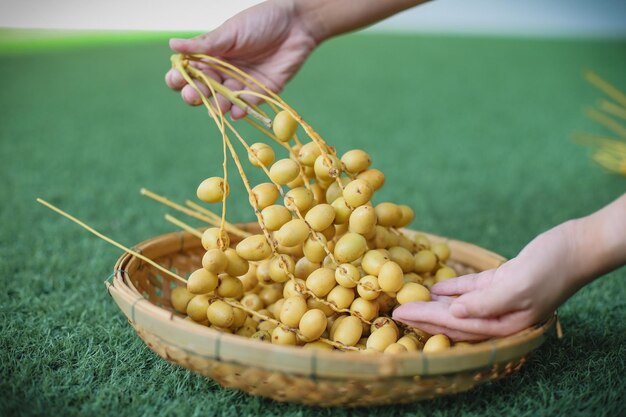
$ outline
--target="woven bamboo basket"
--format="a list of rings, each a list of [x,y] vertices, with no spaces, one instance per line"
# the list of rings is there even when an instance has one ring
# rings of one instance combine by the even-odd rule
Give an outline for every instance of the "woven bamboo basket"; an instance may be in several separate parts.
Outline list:
[[[108,290],[137,333],[151,349],[165,359],[217,381],[222,386],[277,400],[320,406],[361,406],[410,402],[468,390],[477,385],[513,374],[525,363],[527,355],[542,343],[555,322],[553,318],[512,336],[436,353],[409,352],[393,355],[313,350],[274,345],[220,332],[185,320],[174,312],[169,300],[171,292],[179,283],[136,257],[126,254],[117,261],[112,283],[107,283]],[[153,238],[136,246],[136,250],[182,276],[200,267],[204,251],[198,238],[186,232],[175,232]],[[451,264],[462,272],[479,271],[496,267],[505,260],[501,256],[469,243],[446,239],[452,251]],[[237,225],[245,230],[258,233],[258,224]],[[233,247],[241,239],[230,236]],[[427,235],[434,241],[441,241],[441,237]],[[418,232],[404,230],[410,236]]]

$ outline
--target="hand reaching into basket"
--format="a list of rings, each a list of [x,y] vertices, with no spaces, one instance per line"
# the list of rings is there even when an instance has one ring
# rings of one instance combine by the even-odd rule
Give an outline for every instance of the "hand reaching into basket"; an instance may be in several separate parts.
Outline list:
[[[390,2],[371,0],[361,1],[358,8],[350,0],[270,0],[250,8],[234,16],[215,30],[191,39],[170,39],[170,46],[175,52],[185,54],[203,54],[215,56],[228,61],[262,82],[277,94],[300,68],[306,59],[319,44],[330,37],[368,25],[424,1],[420,0],[406,0]],[[177,70],[171,69],[165,76],[168,87],[181,92],[182,97],[189,105],[201,105],[201,100],[197,92],[188,84]],[[197,62],[190,63],[231,90],[242,90],[246,87],[236,79],[219,75],[207,66]],[[245,116],[245,111],[233,105],[219,94],[217,99],[222,111],[231,111],[231,117],[236,120]],[[253,104],[259,104],[259,97],[242,95],[244,99]],[[211,95],[205,85],[198,84],[206,96]]]
[[[442,281],[431,288],[433,301],[405,304],[394,311],[394,318],[433,334],[443,333],[455,340],[471,341],[513,334],[530,326],[547,317],[560,305],[587,283],[617,267],[626,263],[626,194],[610,205],[590,216],[564,223],[537,237],[524,248],[517,257],[503,264],[499,268]]]

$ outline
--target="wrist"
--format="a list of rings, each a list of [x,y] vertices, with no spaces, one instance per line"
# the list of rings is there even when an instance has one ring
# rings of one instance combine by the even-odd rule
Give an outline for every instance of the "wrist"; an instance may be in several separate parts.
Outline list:
[[[626,263],[626,193],[615,201],[597,212],[585,217],[575,220],[576,229],[577,247],[579,257],[585,260],[581,268],[585,275],[584,279],[586,283],[621,266]]]
[[[590,240],[586,237],[586,230],[585,218],[566,221],[558,227],[562,229],[564,240],[564,247],[567,248],[565,257],[562,261],[566,266],[568,283],[573,287],[575,292],[589,282],[593,277],[592,271],[593,269],[592,264],[594,260],[589,256],[591,255],[589,244]]]
[[[575,219],[561,224],[539,235],[524,248],[515,259],[517,267],[522,269],[526,284],[531,288],[525,288],[525,291],[530,293],[532,297],[538,296],[533,292],[538,288],[542,288],[546,295],[556,307],[567,299],[586,283],[584,269],[586,261],[582,255],[585,249],[579,247],[580,241],[577,237],[579,225]]]
[[[325,18],[324,12],[326,9],[327,1],[323,0],[274,0],[284,4],[284,7],[289,7],[292,14],[296,22],[315,42],[317,46],[334,35],[333,28],[329,26],[329,19]]]
[[[361,0],[357,3],[345,0],[287,0],[293,5],[296,16],[302,26],[318,44],[332,37],[355,30],[361,29],[404,10],[422,3],[427,0],[395,0],[391,1],[371,0]]]

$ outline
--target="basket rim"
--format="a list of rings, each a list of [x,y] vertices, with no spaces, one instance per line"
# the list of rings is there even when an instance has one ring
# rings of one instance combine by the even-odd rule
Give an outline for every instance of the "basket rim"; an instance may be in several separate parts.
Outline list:
[[[450,349],[440,352],[404,352],[396,355],[370,354],[351,352],[322,351],[314,349],[305,349],[260,342],[193,323],[149,301],[136,289],[125,271],[129,263],[140,260],[125,252],[115,264],[113,283],[107,285],[110,294],[133,325],[154,335],[167,345],[181,349],[190,355],[198,355],[214,360],[258,367],[270,370],[320,377],[335,377],[368,378],[439,375],[490,368],[495,364],[523,357],[543,343],[547,333],[554,325],[555,317],[551,316],[544,321],[510,336],[492,339],[459,349]],[[144,251],[173,241],[180,242],[180,250],[184,251],[200,246],[199,239],[186,231],[163,234],[137,244],[135,248]],[[433,240],[446,240],[452,247],[452,260],[456,260],[454,247],[459,245],[488,257],[497,265],[506,259],[499,255],[475,245],[426,233]],[[425,233],[410,230],[405,231],[412,233]]]

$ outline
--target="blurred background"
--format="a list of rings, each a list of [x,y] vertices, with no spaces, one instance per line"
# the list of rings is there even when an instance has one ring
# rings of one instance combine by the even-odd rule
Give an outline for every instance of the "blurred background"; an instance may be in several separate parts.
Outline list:
[[[406,31],[460,33],[502,34],[553,36],[581,36],[626,37],[626,0],[554,0],[550,1],[534,0],[521,1],[507,0],[440,0],[428,3],[398,15],[368,29],[374,31]],[[56,1],[42,0],[3,0],[0,4],[0,27],[14,28],[167,31],[200,31],[212,29],[235,13],[260,2],[256,0],[187,0],[175,2],[140,0],[127,1],[121,0],[97,1],[69,0]]]

